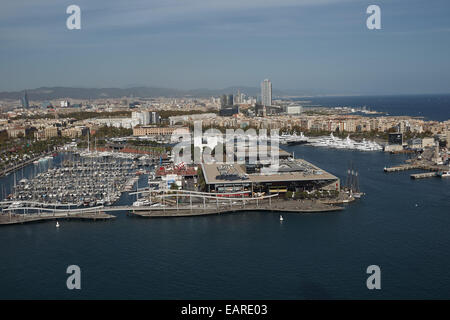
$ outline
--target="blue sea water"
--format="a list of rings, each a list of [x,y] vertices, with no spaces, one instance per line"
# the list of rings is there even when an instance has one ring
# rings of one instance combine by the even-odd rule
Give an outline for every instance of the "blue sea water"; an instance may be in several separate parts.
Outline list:
[[[420,180],[411,180],[408,172],[385,174],[382,167],[404,162],[405,155],[324,149],[307,146],[294,146],[287,149],[345,180],[345,174],[350,162],[359,170],[361,189],[367,194],[364,198],[347,206],[343,212],[307,214],[286,213],[281,224],[277,213],[252,212],[189,218],[141,219],[118,213],[116,221],[100,222],[62,221],[58,230],[52,222],[0,227],[0,299],[18,298],[107,299],[115,298],[132,299],[332,299],[429,298],[450,299],[450,231],[450,179],[433,178]],[[81,267],[81,290],[67,290],[66,285],[66,267],[73,264]],[[366,267],[374,264],[381,267],[381,290],[367,290],[366,285]],[[0,181],[3,186],[11,184],[11,175]],[[119,203],[133,201],[128,195],[124,195]],[[24,170],[25,177],[34,171],[32,166]]]
[[[311,101],[312,104],[332,107],[341,106],[362,107],[366,106],[368,109],[381,112],[386,113],[392,116],[408,116],[424,117],[425,120],[445,121],[450,119],[450,95],[400,95],[396,96],[374,96],[320,97],[296,99]]]

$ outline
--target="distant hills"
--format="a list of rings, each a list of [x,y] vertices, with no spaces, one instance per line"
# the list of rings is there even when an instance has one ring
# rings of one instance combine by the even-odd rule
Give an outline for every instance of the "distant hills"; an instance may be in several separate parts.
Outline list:
[[[254,87],[237,86],[220,89],[205,89],[183,90],[166,88],[150,87],[113,88],[86,88],[64,87],[44,87],[33,89],[9,92],[0,92],[0,99],[20,99],[26,91],[30,100],[47,100],[63,98],[82,99],[117,98],[126,97],[140,97],[144,98],[159,97],[205,97],[218,96],[224,94],[235,94],[239,91],[250,96],[256,96],[260,95],[260,88]],[[273,96],[285,96],[290,93],[279,90],[273,89]]]

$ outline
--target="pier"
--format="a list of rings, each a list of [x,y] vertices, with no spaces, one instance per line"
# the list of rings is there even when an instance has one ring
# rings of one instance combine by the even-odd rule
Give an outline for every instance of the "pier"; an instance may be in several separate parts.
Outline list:
[[[412,164],[405,164],[397,166],[391,167],[385,167],[383,171],[387,173],[394,172],[410,170],[416,170],[416,169],[436,172],[446,170],[447,167],[443,165],[438,165],[427,163],[414,163]]]
[[[75,209],[70,209],[66,208],[62,209],[43,207],[33,206],[32,202],[28,203],[21,203],[22,207],[15,207],[10,204],[7,208],[3,207],[0,215],[0,225],[4,225],[21,224],[25,223],[49,220],[68,219],[90,220],[94,221],[99,220],[107,220],[114,219],[116,216],[105,213],[101,209],[104,207],[99,207]],[[4,206],[8,204],[8,202],[1,202],[0,204]]]
[[[384,171],[388,173],[390,172],[394,172],[410,170],[418,169],[422,169],[423,168],[419,165],[411,165],[407,164],[409,165],[402,165],[391,167],[386,167],[385,166]]]
[[[204,207],[190,207],[168,208],[162,209],[160,208],[148,210],[133,210],[132,215],[149,218],[164,217],[179,217],[198,216],[222,214],[241,212],[263,211],[285,213],[306,213],[329,212],[343,210],[343,207],[328,205],[319,202],[307,201],[303,202],[292,200],[279,200],[277,201],[273,201],[272,204],[267,203],[230,205],[231,206],[224,205],[217,207],[212,206]]]
[[[279,198],[279,194],[257,197],[245,197],[244,194],[249,192],[239,192],[229,193],[230,197],[225,197],[219,193],[207,193],[183,190],[179,190],[175,193],[171,194],[162,194],[154,197],[160,202],[161,206],[155,207],[150,206],[134,207],[122,207],[122,210],[127,210],[133,215],[143,217],[169,217],[196,216],[251,211],[289,212],[300,213],[327,212],[343,210],[343,207],[338,206],[318,200],[285,200]],[[189,198],[189,205],[179,205],[179,198]],[[149,193],[149,190],[144,189],[131,194]],[[197,199],[197,203],[193,203],[193,199]],[[106,208],[106,212],[112,209],[114,208]]]
[[[47,154],[40,155],[38,156],[19,163],[7,168],[6,168],[0,172],[0,178],[4,176],[6,176],[13,172],[18,170],[28,165],[33,163],[34,161],[38,160],[43,157],[47,156],[51,153],[45,153]]]
[[[425,172],[427,173],[423,173],[411,174],[411,179],[420,179],[432,177],[436,177],[438,176],[436,172]]]
[[[176,217],[199,216],[243,212],[257,211],[303,213],[330,212],[343,210],[343,207],[317,200],[286,200],[278,198],[279,194],[257,197],[244,197],[242,192],[235,192],[233,197],[225,197],[212,193],[205,193],[179,190],[175,193],[167,193],[154,196],[156,206],[101,206],[70,209],[71,204],[50,204],[46,205],[31,201],[16,202],[10,201],[0,202],[0,225],[21,224],[29,222],[63,219],[106,220],[114,219],[116,217],[108,213],[122,211],[133,216],[144,217]],[[189,199],[188,204],[180,203],[179,199]],[[149,190],[137,192],[143,194]]]

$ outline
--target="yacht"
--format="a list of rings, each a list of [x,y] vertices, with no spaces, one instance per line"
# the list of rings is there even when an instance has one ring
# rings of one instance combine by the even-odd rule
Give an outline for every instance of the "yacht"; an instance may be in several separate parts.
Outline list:
[[[441,171],[443,172],[439,172],[438,175],[438,176],[442,178],[446,178],[450,177],[450,171]]]

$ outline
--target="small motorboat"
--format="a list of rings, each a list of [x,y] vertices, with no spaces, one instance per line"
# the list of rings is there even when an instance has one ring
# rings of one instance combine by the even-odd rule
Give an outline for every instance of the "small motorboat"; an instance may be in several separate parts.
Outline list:
[[[56,223],[56,227],[59,228],[60,226],[58,220]]]
[[[283,221],[284,219],[282,215],[280,215],[280,221]]]

